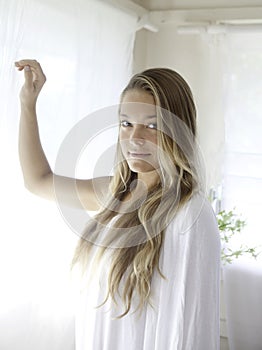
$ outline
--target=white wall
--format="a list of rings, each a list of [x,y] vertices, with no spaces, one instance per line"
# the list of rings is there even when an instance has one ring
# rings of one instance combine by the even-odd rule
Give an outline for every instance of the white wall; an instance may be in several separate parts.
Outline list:
[[[215,187],[220,184],[222,176],[222,163],[224,143],[224,129],[223,106],[222,100],[223,92],[221,68],[224,53],[220,56],[220,41],[207,36],[177,34],[175,23],[158,24],[159,30],[156,34],[145,30],[141,30],[137,33],[134,56],[134,72],[140,71],[146,68],[159,66],[172,68],[180,73],[187,81],[191,87],[194,95],[198,111],[198,125],[200,146],[204,155],[207,171],[207,184],[208,188]]]

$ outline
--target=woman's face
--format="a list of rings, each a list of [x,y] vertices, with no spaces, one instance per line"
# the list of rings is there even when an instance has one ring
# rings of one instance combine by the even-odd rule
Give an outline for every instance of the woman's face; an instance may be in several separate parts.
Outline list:
[[[120,124],[119,139],[123,155],[127,161],[130,168],[133,172],[140,173],[144,173],[152,171],[160,167],[159,166],[157,156],[157,125],[156,108],[153,96],[142,90],[134,89],[126,92],[122,100],[120,108]]]

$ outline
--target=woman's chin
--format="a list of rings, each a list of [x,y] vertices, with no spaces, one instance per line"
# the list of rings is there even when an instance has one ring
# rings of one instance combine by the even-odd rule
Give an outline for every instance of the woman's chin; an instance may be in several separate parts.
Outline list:
[[[151,172],[157,169],[156,168],[151,164],[143,160],[137,159],[128,159],[128,163],[130,170],[136,173],[146,173]]]

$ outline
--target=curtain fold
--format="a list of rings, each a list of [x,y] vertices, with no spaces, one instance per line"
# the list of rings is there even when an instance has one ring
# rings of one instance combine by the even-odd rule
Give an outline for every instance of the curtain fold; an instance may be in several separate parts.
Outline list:
[[[73,126],[92,111],[100,108],[118,103],[119,95],[132,73],[133,49],[137,18],[95,0],[57,1],[45,0],[0,0],[0,51],[0,121],[1,197],[0,270],[1,278],[0,301],[0,348],[7,350],[47,350],[74,350],[74,290],[70,275],[70,263],[78,237],[67,226],[60,215],[55,203],[42,200],[28,193],[24,188],[18,157],[19,91],[23,80],[22,73],[15,70],[14,61],[24,58],[36,59],[40,62],[47,77],[47,81],[39,98],[38,107],[38,119],[42,144],[52,169],[61,143]],[[112,143],[112,133],[104,137],[104,147]],[[83,168],[81,178],[93,172]]]

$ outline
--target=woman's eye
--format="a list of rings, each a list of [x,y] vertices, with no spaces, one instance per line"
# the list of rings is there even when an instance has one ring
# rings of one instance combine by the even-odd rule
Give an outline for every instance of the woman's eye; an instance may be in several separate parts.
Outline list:
[[[123,121],[120,122],[120,125],[123,127],[127,127],[131,125],[128,121],[123,120]]]
[[[157,124],[155,123],[150,123],[150,125],[149,123],[147,127],[150,129],[157,129]]]

